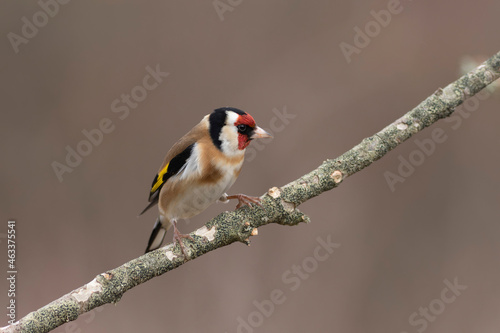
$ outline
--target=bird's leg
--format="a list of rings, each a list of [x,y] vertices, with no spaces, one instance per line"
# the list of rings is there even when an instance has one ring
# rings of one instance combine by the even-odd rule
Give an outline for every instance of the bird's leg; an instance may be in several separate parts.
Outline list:
[[[180,233],[176,226],[177,222],[176,220],[172,220],[171,222],[174,228],[173,233],[173,241],[174,247],[178,241],[181,251],[186,259],[187,258],[189,257],[186,254],[185,249],[183,244],[182,239],[185,238],[192,240],[195,240],[189,235]]]
[[[243,194],[235,194],[237,195],[232,195],[224,197],[228,200],[231,199],[237,199],[238,201],[238,205],[237,203],[236,209],[238,209],[244,205],[246,205],[252,208],[252,204],[255,204],[261,207],[262,207],[261,200],[259,197],[248,196]]]
[[[223,193],[219,199],[217,200],[220,202],[224,203],[228,203],[229,201],[227,193]]]

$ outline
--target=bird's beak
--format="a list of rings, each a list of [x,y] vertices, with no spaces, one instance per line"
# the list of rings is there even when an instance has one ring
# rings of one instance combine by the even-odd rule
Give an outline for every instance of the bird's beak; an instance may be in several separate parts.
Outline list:
[[[250,138],[252,139],[261,138],[272,138],[272,135],[271,135],[267,132],[258,126],[256,126],[253,132],[253,133]]]

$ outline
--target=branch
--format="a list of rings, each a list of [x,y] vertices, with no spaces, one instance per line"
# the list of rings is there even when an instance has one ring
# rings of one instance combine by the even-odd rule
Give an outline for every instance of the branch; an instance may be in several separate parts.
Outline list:
[[[188,260],[192,260],[206,253],[238,241],[249,244],[249,237],[257,235],[257,228],[272,223],[287,225],[295,225],[301,222],[309,222],[309,218],[297,209],[300,204],[338,186],[344,179],[363,169],[412,136],[442,118],[450,116],[459,105],[500,77],[500,51],[474,70],[444,88],[438,90],[412,110],[373,136],[366,138],[359,144],[336,159],[326,160],[316,169],[296,180],[280,188],[274,187],[261,197],[263,207],[243,208],[236,211],[222,213],[191,234],[195,241],[184,241],[189,256]],[[12,325],[0,329],[0,332],[47,332],[69,321],[75,320],[82,314],[107,303],[117,303],[126,291],[155,277],[177,268],[186,262],[180,252],[179,248],[169,245],[130,261],[119,267],[98,275],[90,282],[26,316]]]

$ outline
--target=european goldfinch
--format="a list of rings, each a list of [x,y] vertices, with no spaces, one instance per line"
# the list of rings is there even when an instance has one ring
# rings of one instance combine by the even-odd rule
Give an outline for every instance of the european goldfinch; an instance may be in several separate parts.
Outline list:
[[[216,201],[226,202],[230,199],[238,199],[237,209],[244,205],[260,204],[260,199],[241,194],[229,196],[225,193],[233,185],[241,170],[244,158],[245,150],[252,139],[272,137],[269,133],[257,126],[252,116],[236,108],[224,107],[216,110],[203,118],[201,122],[174,144],[167,154],[158,172],[153,181],[149,195],[149,204],[140,215],[158,203],[159,216],[155,224],[147,246],[146,253],[160,247],[168,228],[172,225],[174,229],[173,245],[178,241],[185,258],[186,254],[181,238],[192,238],[188,235],[181,234],[176,225],[178,220],[190,218],[202,212],[210,205]]]

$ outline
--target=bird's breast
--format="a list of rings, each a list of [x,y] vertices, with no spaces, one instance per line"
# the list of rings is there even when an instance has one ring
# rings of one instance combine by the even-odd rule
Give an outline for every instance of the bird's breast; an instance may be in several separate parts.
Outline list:
[[[199,169],[201,172],[197,175],[192,174],[192,177],[173,177],[170,184],[160,196],[159,209],[160,207],[160,213],[169,219],[184,219],[192,217],[202,212],[227,192],[236,180],[242,167],[243,159],[239,162],[228,163],[222,160],[204,160],[202,158],[197,161],[200,162]],[[209,163],[203,163],[204,161]]]

